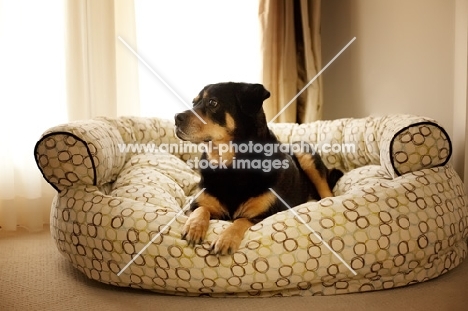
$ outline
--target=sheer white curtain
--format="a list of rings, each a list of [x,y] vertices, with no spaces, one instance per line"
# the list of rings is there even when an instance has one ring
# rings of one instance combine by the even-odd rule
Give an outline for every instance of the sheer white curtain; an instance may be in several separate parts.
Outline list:
[[[101,116],[139,115],[138,60],[118,38],[120,37],[135,50],[136,48],[135,17],[133,0],[67,0],[66,10],[67,30],[67,95],[68,113],[70,120],[84,119]]]
[[[34,146],[40,134],[50,125],[66,121],[65,93],[64,40],[64,9],[62,1],[10,0],[0,0],[0,159],[0,225],[2,230],[15,230],[19,225],[31,231],[43,230],[43,225],[48,222],[51,201],[55,191],[44,181],[35,163],[33,153]]]
[[[132,0],[70,0],[66,1],[46,0],[0,0],[0,100],[2,111],[0,115],[0,230],[14,230],[21,226],[31,231],[41,231],[49,221],[50,207],[55,191],[43,179],[34,161],[33,150],[38,137],[49,127],[72,120],[85,119],[97,116],[139,115],[137,60],[119,40],[119,35],[129,44],[134,46],[136,42],[134,14],[134,4]]]

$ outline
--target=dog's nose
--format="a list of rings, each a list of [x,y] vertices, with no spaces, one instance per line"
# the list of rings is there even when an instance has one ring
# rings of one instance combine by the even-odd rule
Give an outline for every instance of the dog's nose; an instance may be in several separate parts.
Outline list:
[[[183,113],[176,113],[174,117],[176,124],[184,122],[185,118],[185,114]]]

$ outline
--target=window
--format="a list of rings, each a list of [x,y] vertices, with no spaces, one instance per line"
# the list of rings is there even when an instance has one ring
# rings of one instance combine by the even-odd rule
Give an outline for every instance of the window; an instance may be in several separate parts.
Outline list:
[[[19,226],[25,227],[32,231],[40,231],[48,221],[50,212],[50,202],[55,192],[44,180],[34,160],[33,149],[41,133],[53,124],[63,123],[67,121],[67,111],[65,87],[65,36],[64,1],[8,0],[0,0],[0,105],[2,109],[0,116],[0,224],[1,230],[14,230]]]
[[[0,114],[0,140],[2,144],[0,155],[0,172],[4,179],[0,192],[9,196],[13,194],[12,187],[18,182],[18,174],[15,179],[8,177],[16,170],[26,173],[22,177],[26,182],[31,180],[31,169],[38,174],[32,153],[32,149],[39,135],[52,124],[61,123],[67,121],[67,114],[65,84],[65,50],[64,3],[60,1],[10,0],[0,0],[0,81],[2,86],[0,94],[0,106],[3,110]]]
[[[258,10],[258,2],[250,0],[222,1],[209,0],[189,1],[154,1],[136,0],[137,49],[139,54],[186,103],[191,105],[193,99],[206,84],[230,81],[260,83],[261,67]],[[146,116],[153,116],[172,119],[174,114],[188,108],[155,76],[140,62],[139,73],[141,115]]]

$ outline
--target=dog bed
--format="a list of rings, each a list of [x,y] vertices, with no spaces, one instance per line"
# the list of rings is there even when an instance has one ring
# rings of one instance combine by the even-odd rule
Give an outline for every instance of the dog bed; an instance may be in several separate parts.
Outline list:
[[[270,124],[271,128],[282,142],[306,141],[316,145],[328,167],[342,169],[345,173],[334,188],[335,197],[306,203],[267,218],[247,231],[239,251],[229,256],[215,256],[209,253],[209,244],[229,222],[212,220],[204,243],[193,248],[181,239],[181,231],[186,220],[185,208],[197,194],[198,175],[194,169],[200,152],[198,146],[180,142],[174,135],[172,122],[155,118],[126,117],[116,118],[103,118],[74,122],[51,128],[45,132],[35,146],[35,160],[44,177],[57,191],[51,214],[51,232],[59,251],[79,270],[91,279],[112,285],[145,289],[161,293],[192,296],[263,296],[330,295],[395,288],[432,279],[458,266],[467,255],[468,223],[467,200],[462,181],[448,162],[452,152],[451,142],[445,130],[432,119],[407,115],[388,116],[313,122],[308,124]]]

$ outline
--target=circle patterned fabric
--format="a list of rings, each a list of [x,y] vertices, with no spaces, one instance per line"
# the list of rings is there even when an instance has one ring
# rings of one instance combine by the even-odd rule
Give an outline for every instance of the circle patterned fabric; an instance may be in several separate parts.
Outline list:
[[[79,270],[92,279],[105,283],[177,295],[238,296],[242,297],[312,295],[329,295],[387,289],[413,284],[434,278],[458,266],[467,254],[468,224],[467,199],[462,182],[448,161],[451,154],[451,145],[448,135],[435,121],[415,116],[394,116],[319,121],[307,124],[270,124],[271,128],[283,142],[307,141],[319,147],[325,144],[354,144],[355,149],[335,149],[321,155],[327,165],[346,171],[333,190],[335,197],[294,207],[296,215],[290,211],[278,213],[253,226],[245,235],[239,251],[229,256],[216,256],[209,253],[210,242],[230,223],[212,219],[204,244],[192,248],[180,237],[186,219],[185,208],[197,194],[198,174],[187,164],[199,155],[196,148],[167,152],[163,145],[182,143],[174,136],[172,122],[155,118],[103,118],[69,123],[52,128],[45,132],[35,147],[35,158],[44,177],[58,192],[52,205],[51,231],[59,251]]]

